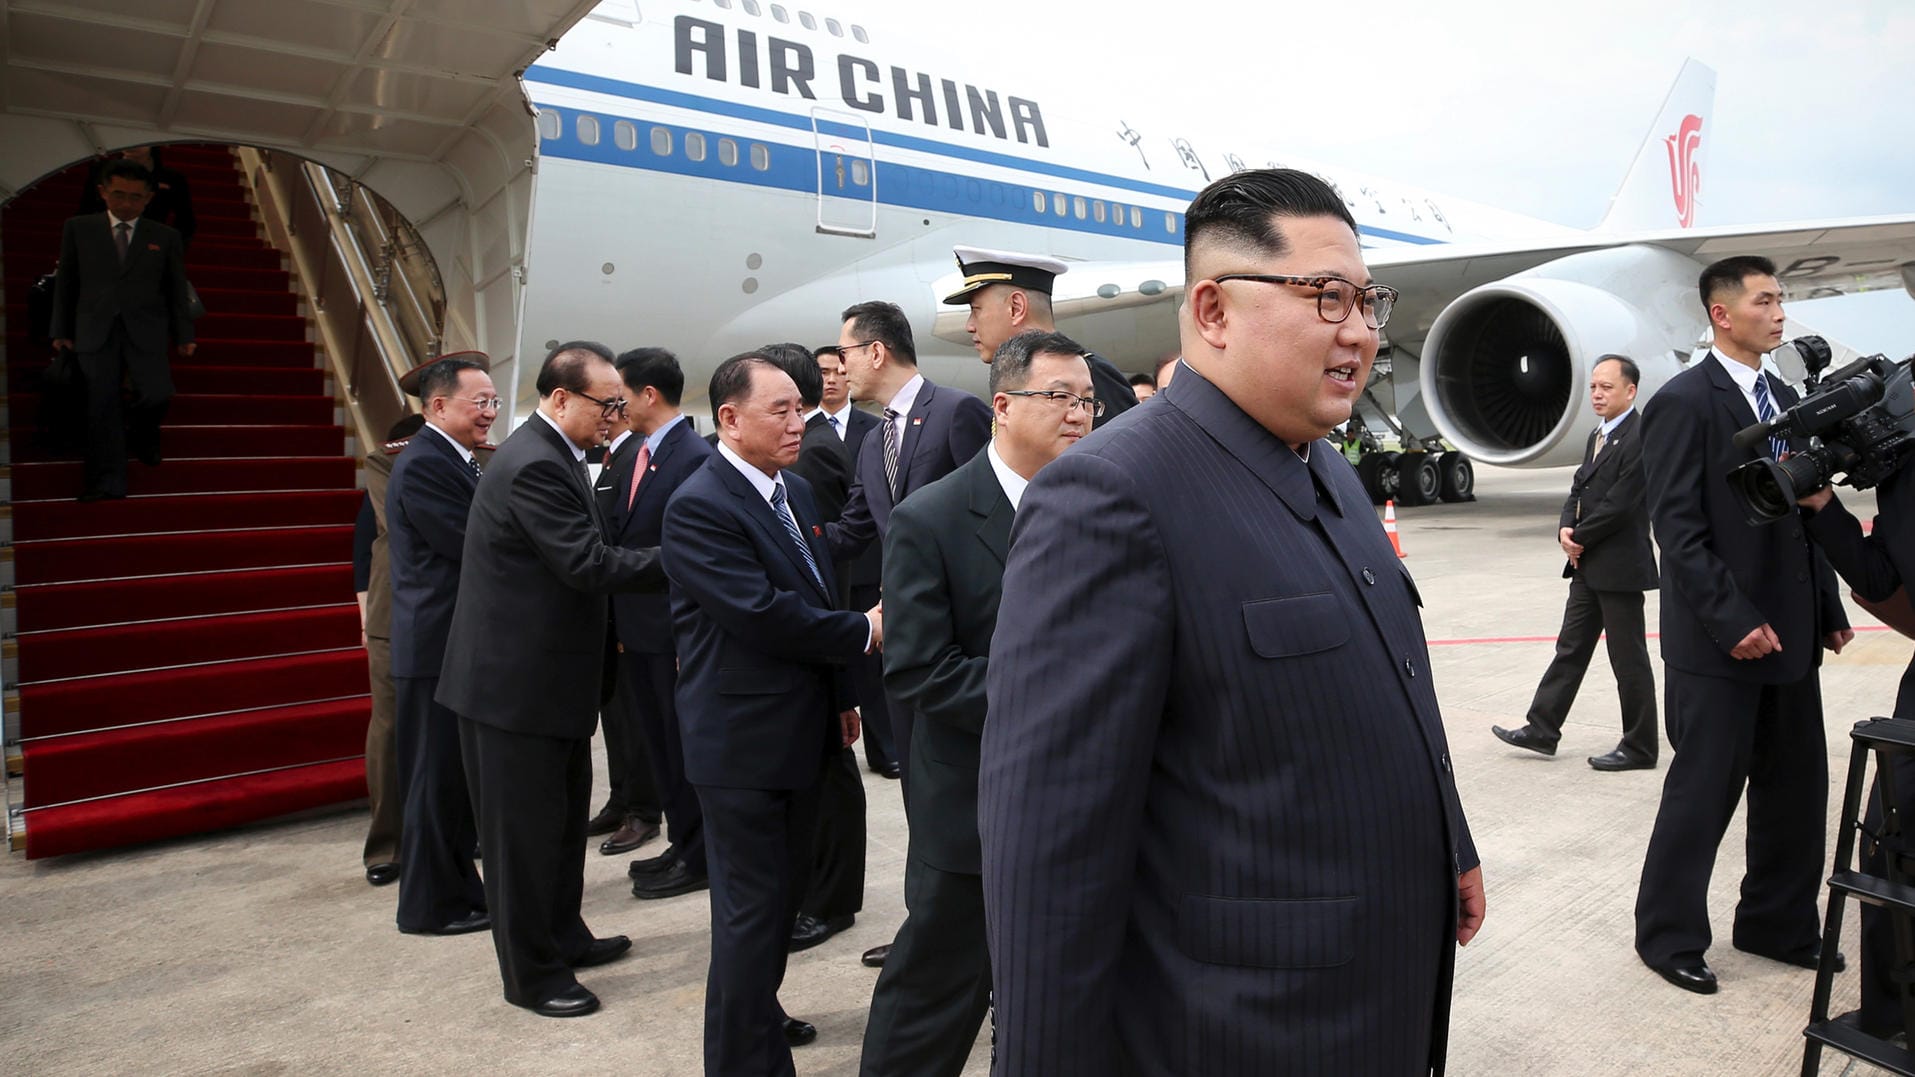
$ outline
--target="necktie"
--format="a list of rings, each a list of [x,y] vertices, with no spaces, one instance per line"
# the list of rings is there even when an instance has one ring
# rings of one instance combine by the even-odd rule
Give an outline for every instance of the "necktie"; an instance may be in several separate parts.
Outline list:
[[[844,436],[840,420],[835,416],[828,416],[828,421],[832,428],[834,433],[838,435],[842,440]]]
[[[1754,384],[1754,395],[1756,400],[1758,419],[1764,423],[1772,422],[1777,414],[1767,383],[1766,376],[1759,372]],[[1772,457],[1779,459],[1788,448],[1787,441],[1782,437],[1772,436],[1768,439]]]
[[[787,506],[784,485],[780,483],[774,486],[770,503],[783,524],[789,537],[796,545],[811,576],[822,592],[824,585],[815,560],[809,546]]]
[[[894,501],[897,495],[897,478],[900,436],[896,426],[899,413],[887,407],[883,412],[883,440],[884,462],[888,488]]]
[[[1591,456],[1592,463],[1599,456],[1606,444],[1606,433],[1600,429],[1597,432],[1593,450]]]
[[[115,228],[115,239],[119,258],[122,263],[126,260],[130,246],[131,224],[126,222],[119,222]]]
[[[642,442],[635,462],[632,478],[629,487],[626,507],[629,512],[634,502],[640,483],[648,468],[649,462],[649,445]]]

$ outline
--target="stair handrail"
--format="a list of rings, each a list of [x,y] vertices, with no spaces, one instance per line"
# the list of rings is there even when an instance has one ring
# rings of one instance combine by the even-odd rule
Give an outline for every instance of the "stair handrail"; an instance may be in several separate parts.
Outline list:
[[[445,290],[436,265],[416,228],[390,203],[365,186],[336,172],[330,174],[336,209],[354,232],[361,252],[372,268],[375,298],[394,313],[412,356],[436,356],[444,351],[446,313]]]

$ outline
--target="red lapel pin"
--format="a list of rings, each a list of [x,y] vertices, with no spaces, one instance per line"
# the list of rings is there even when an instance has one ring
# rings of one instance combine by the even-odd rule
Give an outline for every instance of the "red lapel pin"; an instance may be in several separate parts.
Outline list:
[[[157,244],[148,244],[147,247],[148,250],[157,252],[162,248]]]
[[[812,530],[815,537],[822,537],[822,528],[818,525],[812,525]]]

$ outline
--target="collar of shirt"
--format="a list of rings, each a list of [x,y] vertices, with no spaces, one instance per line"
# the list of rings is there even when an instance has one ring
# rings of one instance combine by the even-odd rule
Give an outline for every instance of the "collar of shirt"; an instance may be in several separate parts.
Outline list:
[[[656,430],[646,437],[646,445],[649,455],[655,458],[663,438],[676,426],[685,420],[685,416],[681,412],[663,424]]]
[[[1029,481],[1018,474],[1005,463],[992,442],[987,443],[986,450],[991,467],[998,481],[1014,511],[1018,508],[1020,501]]]
[[[455,448],[461,457],[468,465],[474,461],[474,454],[465,446],[460,443],[448,433],[428,420],[425,424],[427,428],[436,432]]]
[[[1604,421],[1599,428],[1605,441],[1615,428],[1632,414],[1633,410],[1633,405],[1622,413],[1612,419]]]
[[[1718,350],[1712,347],[1710,351],[1711,356],[1724,368],[1744,396],[1753,414],[1760,416],[1760,411],[1755,396],[1755,382],[1762,370],[1753,369],[1742,363],[1726,356]],[[1774,403],[1773,393],[1774,381],[1770,386]],[[1776,406],[1779,413],[1780,406],[1777,402]]]
[[[122,220],[109,210],[108,212],[110,232],[122,224],[132,225],[129,237],[138,233],[141,218],[137,216],[130,219]]]
[[[743,475],[763,499],[769,504],[772,498],[773,490],[781,484],[777,477],[767,475],[757,467],[745,461],[727,444],[721,440],[718,447],[719,454]]]
[[[633,435],[633,431],[628,428],[615,437],[606,447],[606,457],[609,458],[613,453],[617,452],[621,445]]]
[[[909,415],[917,397],[925,383],[921,374],[914,374],[886,405],[888,409],[894,411],[899,417],[900,422]]]
[[[848,401],[843,407],[835,413],[823,407],[816,409],[817,413],[822,414],[827,417],[827,422],[835,418],[837,421],[833,431],[843,440],[848,437],[849,415],[853,407]]]
[[[563,443],[571,452],[577,462],[584,463],[586,454],[584,449],[579,448],[550,417],[543,412],[535,409],[535,414],[556,432],[558,433]]]

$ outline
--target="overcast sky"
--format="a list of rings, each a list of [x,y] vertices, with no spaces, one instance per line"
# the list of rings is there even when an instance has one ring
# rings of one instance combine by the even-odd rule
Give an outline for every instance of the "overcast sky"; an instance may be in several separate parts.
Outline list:
[[[1915,213],[1915,4],[1904,0],[1741,0],[1690,7],[1667,0],[1621,0],[1590,5],[1392,0],[1326,5],[1202,0],[1154,4],[969,0],[960,5],[907,5],[850,0],[816,11],[859,20],[873,31],[872,57],[1037,97],[1044,108],[1096,124],[1117,115],[1142,131],[1251,143],[1270,154],[1348,167],[1581,228],[1599,220],[1687,55],[1715,68],[1717,81],[1699,223],[1708,225]],[[1901,357],[1915,350],[1915,300],[1901,291],[1795,305],[1791,314],[1860,349]],[[883,44],[901,37],[921,43],[893,61]]]

